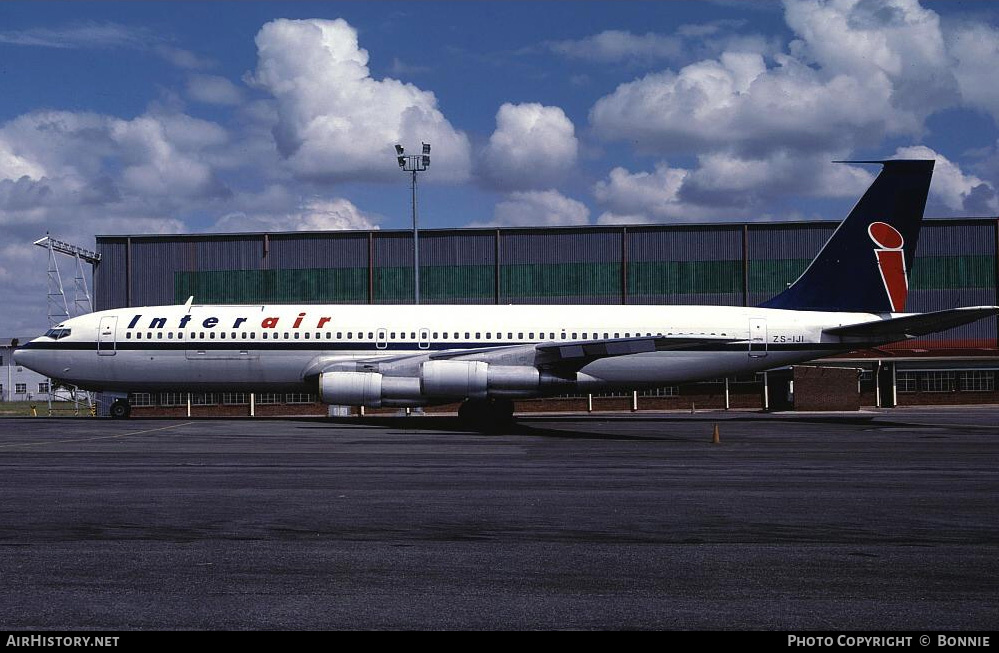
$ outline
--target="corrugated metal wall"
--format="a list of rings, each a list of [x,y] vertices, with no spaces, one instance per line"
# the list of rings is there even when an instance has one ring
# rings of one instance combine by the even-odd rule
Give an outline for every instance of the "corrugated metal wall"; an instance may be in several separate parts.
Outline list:
[[[906,309],[915,312],[942,310],[962,306],[993,305],[997,303],[996,286],[996,250],[997,224],[991,221],[929,221],[924,223],[910,277],[910,289]],[[919,341],[949,341],[955,348],[996,347],[997,327],[995,318],[988,318],[974,323],[921,338]]]
[[[272,234],[267,237],[267,253],[262,266],[271,269],[322,269],[327,268],[364,270],[366,275],[368,263],[368,234],[364,232],[349,232],[311,234],[306,238],[293,233]]]
[[[101,259],[94,269],[93,299],[95,310],[103,310],[109,308],[125,307],[130,305],[127,293],[127,242],[126,238],[99,237],[97,241],[97,250],[101,255]]]
[[[502,230],[500,240],[500,292],[499,303],[522,304],[548,304],[569,303],[592,304],[621,304],[621,230],[611,230],[582,228],[550,230],[528,229]]]
[[[630,227],[627,231],[626,253],[627,261],[627,302],[635,304],[743,305],[742,226],[676,227],[665,229],[658,227]]]
[[[748,305],[757,305],[779,293],[798,278],[835,230],[839,223],[821,223],[804,224],[752,224],[747,226],[748,272]]]
[[[420,261],[421,303],[454,304],[490,304],[496,301],[496,231],[469,230],[465,231],[429,231],[420,233]],[[405,241],[412,247],[411,235]],[[411,301],[410,295],[405,301]]]
[[[761,223],[693,226],[661,225],[610,227],[425,230],[420,237],[422,303],[681,304],[755,305],[770,298],[796,279],[839,224],[823,223]],[[98,249],[103,258],[95,273],[95,303],[98,310],[122,306],[183,302],[191,294],[200,303],[316,302],[345,303],[411,303],[413,294],[412,233],[407,231],[98,237]],[[997,222],[993,219],[926,220],[910,277],[909,310],[920,311],[997,303],[996,260]],[[996,347],[996,324],[993,318],[931,337],[965,347]]]

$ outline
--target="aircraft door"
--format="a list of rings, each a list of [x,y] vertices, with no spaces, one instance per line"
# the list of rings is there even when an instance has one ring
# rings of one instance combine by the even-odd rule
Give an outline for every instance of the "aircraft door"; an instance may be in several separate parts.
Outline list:
[[[761,358],[767,356],[767,327],[765,318],[751,318],[749,321],[749,343],[748,356],[756,358]]]
[[[429,329],[421,328],[419,331],[419,349],[428,349],[430,345],[429,340]]]
[[[376,330],[376,349],[386,349],[388,344],[387,339],[387,329],[381,328]]]
[[[105,316],[100,319],[97,346],[97,351],[98,355],[110,356],[116,354],[116,348],[115,341],[117,316]]]

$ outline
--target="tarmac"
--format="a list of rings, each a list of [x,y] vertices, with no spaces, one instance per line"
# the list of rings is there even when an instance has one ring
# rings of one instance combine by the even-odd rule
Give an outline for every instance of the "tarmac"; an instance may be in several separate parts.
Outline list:
[[[530,629],[995,630],[999,616],[999,407],[963,407],[840,414],[662,413],[525,417],[503,432],[479,433],[441,417],[384,418],[195,420],[0,419],[0,576],[4,584],[0,623],[7,630],[254,629]],[[717,424],[721,443],[711,442]]]

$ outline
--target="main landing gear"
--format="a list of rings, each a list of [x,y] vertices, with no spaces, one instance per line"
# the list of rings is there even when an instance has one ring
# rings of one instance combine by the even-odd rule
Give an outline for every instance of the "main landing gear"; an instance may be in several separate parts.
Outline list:
[[[120,419],[129,418],[131,411],[131,407],[127,399],[116,399],[110,406],[108,410],[110,417],[114,419]]]
[[[512,423],[514,411],[514,403],[508,399],[468,399],[461,404],[458,410],[458,417],[463,421],[480,428],[502,426]]]

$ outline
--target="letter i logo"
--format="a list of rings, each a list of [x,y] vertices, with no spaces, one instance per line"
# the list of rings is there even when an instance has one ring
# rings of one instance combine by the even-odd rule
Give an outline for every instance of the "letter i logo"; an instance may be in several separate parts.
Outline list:
[[[869,225],[868,232],[871,239],[878,247],[874,250],[882,280],[894,313],[904,311],[907,296],[908,286],[903,247],[904,243],[902,235],[892,226],[883,222],[874,222]]]

